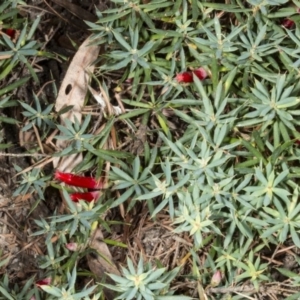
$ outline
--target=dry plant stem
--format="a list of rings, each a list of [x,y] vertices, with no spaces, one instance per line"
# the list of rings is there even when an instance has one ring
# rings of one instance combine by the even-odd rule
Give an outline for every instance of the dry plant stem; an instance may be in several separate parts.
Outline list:
[[[33,247],[36,248],[37,242],[43,238],[41,237],[38,238],[24,246],[20,251],[11,256],[11,258],[18,256],[19,254],[23,252],[29,248]],[[43,253],[38,247],[39,251],[39,254],[42,255]]]
[[[17,237],[18,236],[19,239],[23,241],[24,240],[22,235],[16,230],[15,226],[11,225],[10,223],[6,221],[2,218],[0,221],[0,223],[7,225],[14,233]]]
[[[111,164],[110,162],[107,162],[105,166],[105,175],[104,184],[108,184],[109,180],[109,179],[108,175],[110,170]]]
[[[277,245],[275,251],[274,251],[272,256],[271,259],[274,259],[277,253],[278,253],[278,249],[280,248],[280,245]]]
[[[12,217],[8,210],[4,210],[4,211],[15,224],[17,226],[19,226],[18,222]]]
[[[51,12],[42,8],[39,7],[26,4],[27,5],[19,5],[17,6],[20,10],[28,13],[32,13],[32,9],[35,9],[41,11],[45,13],[50,13],[51,15]],[[25,8],[29,8],[28,10]]]
[[[11,58],[12,55],[1,55],[0,60],[5,60]],[[2,33],[1,32],[1,34],[2,34]]]
[[[193,244],[189,242],[188,242],[184,239],[176,235],[175,234],[172,238],[176,241],[174,242],[179,242],[186,245],[190,247],[193,247]]]
[[[86,20],[91,22],[95,22],[98,20],[96,16],[87,11],[83,9],[79,6],[71,3],[69,1],[63,0],[52,0],[52,1],[68,10],[71,13],[80,19]]]
[[[117,100],[118,104],[122,111],[122,113],[126,113],[126,111],[124,107],[123,103],[121,99],[121,97],[119,93],[115,93],[115,99]]]
[[[98,128],[94,133],[96,135],[97,135],[102,132],[105,127],[105,124],[102,124],[104,125],[100,125],[102,126]]]
[[[252,300],[256,300],[256,298],[251,297],[241,293],[237,292],[236,293],[236,294],[241,296],[247,299]]]
[[[0,167],[0,171],[3,172],[7,173],[11,173],[11,171],[6,169],[7,168]]]
[[[117,143],[116,130],[114,126],[112,126],[110,134],[111,136],[111,140],[110,138],[111,144],[110,142],[111,146],[111,149],[116,149],[117,147]]]
[[[296,289],[294,285],[290,284],[288,279],[285,284],[285,282],[277,282],[262,284],[261,283],[257,291],[254,286],[251,284],[241,286],[231,287],[225,287],[209,288],[205,290],[208,295],[213,294],[223,294],[234,293],[243,295],[245,297],[244,293],[249,294],[254,294],[258,293],[269,294],[278,295],[284,293],[290,295],[300,290],[300,288]],[[295,288],[294,290],[290,288]]]
[[[43,154],[36,153],[32,154],[28,153],[21,154],[7,153],[0,153],[0,156],[11,157],[51,157],[51,155]]]
[[[179,242],[175,240],[175,250],[171,265],[173,269],[174,268],[175,268],[177,264],[177,260],[179,259],[177,259],[179,256],[180,246]]]
[[[41,168],[50,163],[54,160],[54,157],[49,156],[49,157],[44,158],[38,162],[32,165],[31,166],[24,169],[20,172],[15,175],[14,177],[18,176],[22,174],[30,171],[35,168]]]
[[[293,249],[297,246],[293,245],[288,247],[283,247],[283,245],[279,245],[279,248],[283,248],[282,249],[276,252],[275,257],[278,253],[279,254],[283,252],[288,252],[288,253],[293,255],[294,253],[289,250],[292,249]]]
[[[283,265],[284,263],[280,261],[270,258],[267,257],[263,255],[255,254],[255,256],[258,256],[268,261],[270,265],[272,263],[276,265]]]
[[[64,21],[64,22],[69,23],[67,19],[63,18],[57,11],[52,8],[46,0],[44,0],[44,2],[49,8],[53,13],[54,14],[56,15]]]
[[[57,129],[55,129],[47,139],[45,143],[47,145],[49,145],[53,147],[54,148],[58,149],[52,141],[57,134],[58,134],[59,130]]]
[[[107,111],[109,116],[112,116],[113,114],[113,110],[112,106],[110,102],[109,96],[107,95],[105,91],[100,84],[99,88],[100,86],[100,90],[103,97],[104,102],[105,100]]]
[[[136,249],[132,247],[128,247],[128,251],[127,255],[132,261],[135,267],[137,267],[138,262],[137,264],[137,262],[139,258],[140,254],[140,252]]]
[[[137,236],[136,238],[135,236],[134,241],[137,245],[137,246],[139,249],[143,257],[147,256],[146,255],[144,248],[142,245],[141,241]]]
[[[38,98],[44,89],[48,84],[52,84],[52,83],[56,81],[54,80],[50,80],[52,81],[49,81],[43,84],[43,85],[39,90],[37,93],[37,96]]]
[[[41,150],[42,154],[45,154],[44,150],[40,137],[38,130],[34,124],[33,125],[34,133],[35,133],[38,144]]]

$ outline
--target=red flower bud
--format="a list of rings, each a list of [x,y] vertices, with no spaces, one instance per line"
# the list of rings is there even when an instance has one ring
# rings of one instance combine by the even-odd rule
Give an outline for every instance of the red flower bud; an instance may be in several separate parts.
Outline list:
[[[211,280],[211,286],[214,287],[218,286],[220,283],[222,279],[222,275],[221,271],[217,270],[214,274]]]
[[[16,30],[9,28],[5,30],[5,32],[11,39],[15,39],[14,38],[16,34]]]
[[[192,72],[188,71],[180,73],[176,75],[176,79],[178,82],[189,83],[193,82],[193,73],[200,79],[198,80],[204,80],[207,76],[207,72],[201,67],[197,69],[192,71]]]
[[[100,192],[98,191],[94,191],[90,192],[86,192],[80,193],[81,192],[75,193],[70,194],[70,197],[73,202],[78,202],[80,200],[85,200],[86,202],[90,202],[99,198],[100,194]]]
[[[36,282],[36,285],[39,287],[45,285],[50,285],[51,283],[51,278],[45,278],[43,279],[42,279]]]
[[[284,19],[282,22],[282,26],[288,29],[290,29],[294,27],[295,23],[293,20],[289,19]]]
[[[200,79],[198,80],[204,80],[207,76],[207,72],[204,70],[206,69],[200,68],[197,69],[192,72]]]
[[[78,246],[77,243],[71,242],[73,243],[69,243],[65,244],[66,248],[71,251],[73,251],[73,252],[77,250]]]
[[[75,175],[70,173],[65,173],[58,171],[56,171],[55,175],[55,179],[57,179],[69,185],[85,188],[96,189],[102,189],[104,186],[103,182],[92,177],[88,177]]]
[[[178,82],[182,82],[187,83],[193,82],[193,76],[191,72],[184,72],[180,73],[176,75],[176,79]]]

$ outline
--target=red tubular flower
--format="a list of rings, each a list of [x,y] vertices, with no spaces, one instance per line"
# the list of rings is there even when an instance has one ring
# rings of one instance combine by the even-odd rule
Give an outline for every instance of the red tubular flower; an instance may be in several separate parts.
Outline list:
[[[188,71],[180,73],[176,75],[176,79],[178,82],[189,83],[193,82],[193,73],[200,79],[198,80],[203,80],[207,77],[207,73],[204,68],[199,68],[197,69],[192,71],[192,72]]]
[[[287,18],[288,19],[284,19],[282,22],[282,26],[288,29],[290,29],[294,27],[295,23],[293,20]]]
[[[55,179],[57,179],[69,185],[85,188],[96,189],[102,189],[104,186],[103,182],[92,177],[88,177],[75,175],[70,173],[65,173],[58,171],[56,171],[55,175]]]
[[[51,278],[45,278],[43,279],[42,279],[36,282],[36,285],[39,287],[45,285],[50,285],[51,283]]]
[[[99,198],[100,192],[98,191],[94,191],[90,192],[86,192],[80,193],[81,192],[75,193],[70,194],[70,197],[73,202],[78,202],[80,200],[85,200],[86,202],[90,202]]]

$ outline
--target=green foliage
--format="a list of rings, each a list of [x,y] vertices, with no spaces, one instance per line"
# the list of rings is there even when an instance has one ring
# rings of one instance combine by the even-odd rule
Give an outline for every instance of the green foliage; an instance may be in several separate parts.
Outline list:
[[[0,282],[0,299],[3,300],[15,300],[30,299],[37,291],[31,287],[33,283],[34,278],[30,278],[23,287],[19,287],[18,283],[11,287],[10,288],[9,281],[7,273],[6,276],[5,274]]]
[[[27,117],[29,122],[28,125],[24,126],[22,130],[25,131],[29,129],[34,125],[46,132],[47,128],[47,127],[52,128],[56,127],[53,121],[52,122],[53,116],[50,115],[50,114],[54,105],[52,104],[48,105],[43,111],[41,107],[40,101],[37,96],[33,94],[34,101],[36,108],[35,110],[32,106],[31,106],[23,102],[20,102],[21,106],[25,109],[27,110],[23,112],[23,116]]]
[[[176,140],[168,127],[168,120],[160,118],[161,131],[157,134],[163,143],[156,155],[155,164],[143,164],[140,157],[135,159],[132,166],[128,164],[113,168],[109,178],[115,182],[114,189],[124,191],[114,204],[116,206],[130,199],[129,210],[137,200],[147,201],[152,217],[166,207],[175,227],[174,232],[188,232],[193,238],[196,250],[202,247],[215,237],[213,256],[216,263],[215,267],[222,268],[230,283],[236,279],[236,274],[240,274],[239,280],[250,277],[256,289],[260,282],[269,280],[266,265],[259,257],[254,259],[250,241],[259,241],[261,247],[269,243],[282,243],[290,236],[295,244],[299,245],[297,220],[298,206],[291,198],[296,199],[299,189],[291,180],[297,176],[295,139],[299,139],[298,127],[299,93],[300,86],[298,82],[299,51],[298,24],[294,31],[277,25],[283,17],[293,17],[296,13],[295,9],[281,6],[288,1],[251,1],[228,4],[192,1],[176,1],[171,5],[170,1],[143,3],[137,0],[128,2],[114,1],[116,7],[100,13],[98,24],[90,24],[94,42],[106,45],[105,65],[101,69],[102,73],[121,67],[123,75],[119,84],[129,78],[133,79],[132,87],[135,92],[131,98],[122,101],[131,107],[130,112],[120,116],[120,119],[132,121],[151,110],[153,116],[158,111],[151,104],[154,88],[161,89],[163,95],[155,98],[156,104],[160,98],[162,107],[171,109],[186,125],[186,130]],[[204,66],[210,72],[210,78],[202,82],[194,75],[194,84],[181,85],[174,79],[176,72]],[[220,11],[234,13],[232,21],[218,16],[212,14]],[[146,89],[150,92],[148,99],[141,97]],[[133,54],[131,49],[142,49],[149,45],[145,51],[136,50]]]
[[[249,258],[246,261],[246,263],[238,262],[237,265],[244,271],[236,277],[237,282],[238,281],[250,277],[253,283],[257,291],[259,287],[259,280],[264,281],[268,281],[269,279],[267,276],[263,275],[263,273],[267,267],[268,263],[261,263],[261,261],[260,257],[257,257],[254,262],[254,252],[251,250],[249,254]]]
[[[149,185],[149,180],[151,180],[150,172],[153,166],[153,164],[156,158],[157,152],[155,148],[152,154],[152,158],[148,166],[141,172],[141,164],[139,156],[135,158],[132,164],[132,168],[127,168],[130,166],[126,166],[126,172],[116,167],[112,167],[112,172],[110,173],[110,177],[116,184],[114,188],[122,190],[126,188],[127,190],[123,195],[114,202],[113,206],[117,206],[129,199],[132,194],[134,194],[138,197],[144,194],[148,194],[150,190],[146,187]],[[138,199],[133,199],[133,202]]]
[[[287,83],[286,75],[277,76],[277,80],[270,93],[268,92],[268,88],[258,81],[255,82],[255,88],[251,88],[251,94],[249,93],[251,103],[249,105],[252,109],[250,112],[244,115],[245,121],[240,122],[237,126],[251,126],[257,124],[261,124],[262,126],[260,130],[274,136],[274,147],[278,147],[281,141],[290,141],[290,136],[297,131],[295,127],[300,123],[293,117],[299,115],[300,111],[297,109],[300,99],[294,91],[295,86],[293,85],[286,87]],[[283,136],[280,139],[279,135]]]
[[[119,88],[129,82],[129,90],[123,91],[121,100],[127,112],[116,116],[103,116],[104,123],[98,135],[91,134],[92,117],[88,115],[83,122],[66,120],[64,125],[57,125],[56,114],[51,114],[52,104],[43,109],[35,93],[33,105],[13,100],[9,93],[25,83],[27,79],[21,79],[0,90],[0,108],[21,104],[28,122],[24,131],[34,126],[44,133],[56,127],[60,132],[56,137],[69,143],[57,156],[81,153],[85,155],[84,161],[77,167],[77,171],[86,171],[97,166],[99,175],[105,162],[110,164],[109,178],[112,188],[105,191],[97,204],[80,203],[76,206],[64,192],[69,210],[68,214],[35,221],[39,228],[33,235],[45,235],[48,254],[40,260],[40,267],[53,277],[59,275],[66,283],[43,287],[52,299],[66,297],[88,297],[94,288],[97,300],[101,293],[99,286],[87,288],[78,294],[75,288],[77,261],[90,251],[87,244],[93,222],[99,221],[109,232],[110,224],[101,219],[107,210],[124,204],[127,212],[133,212],[137,203],[146,201],[150,216],[155,220],[159,213],[169,214],[175,234],[189,235],[193,246],[188,249],[192,257],[191,273],[185,276],[209,290],[209,278],[218,269],[224,274],[223,286],[242,286],[248,279],[257,291],[262,283],[272,281],[270,272],[272,261],[266,261],[261,254],[264,250],[290,241],[300,248],[299,227],[299,147],[300,84],[299,79],[300,51],[299,2],[266,0],[232,1],[228,4],[213,1],[161,0],[154,1],[132,0],[112,0],[114,6],[102,12],[97,11],[98,21],[94,23],[87,22],[92,32],[92,42],[103,47],[97,77],[107,95],[110,91],[104,81],[111,75]],[[116,285],[101,284],[119,293],[116,299],[190,299],[186,296],[178,296],[170,289],[172,280],[178,280],[180,268],[168,271],[162,267],[152,267],[149,262],[145,267],[141,258],[136,269],[131,260],[127,258],[127,267],[122,267],[122,276],[108,274]],[[33,79],[38,80],[29,62],[32,56],[44,55],[38,51],[39,44],[31,39],[38,24],[38,19],[31,25],[25,25],[15,43],[5,35],[0,38],[1,55],[10,57],[0,61],[0,79],[4,78],[20,65],[26,65]],[[143,125],[146,129],[143,150],[138,156],[123,151],[107,149],[111,133],[115,132],[117,142],[129,141]],[[14,195],[37,192],[43,200],[43,191],[49,178],[36,169],[22,175],[24,178]],[[195,74],[192,83],[180,83],[176,78],[176,73],[199,68],[204,68],[210,76],[201,82]],[[72,254],[63,247],[71,238],[82,246],[82,251]],[[299,276],[290,270],[280,267],[279,272],[292,280],[295,285],[299,284]],[[18,14],[13,9],[0,18],[7,21]],[[293,27],[280,26],[285,17],[294,22]],[[5,277],[0,288],[2,294],[9,290]],[[0,122],[17,123],[5,116],[0,116]],[[1,4],[0,9],[7,10],[9,5]],[[50,243],[53,236],[57,237],[57,243]],[[234,299],[246,297],[238,295]]]
[[[60,155],[65,155],[75,151],[76,152],[80,150],[82,150],[82,148],[89,148],[89,140],[94,136],[91,134],[86,134],[84,133],[87,129],[92,116],[88,115],[85,119],[82,125],[80,123],[77,118],[76,118],[74,123],[67,119],[63,120],[65,121],[65,126],[61,125],[57,125],[57,128],[61,131],[62,135],[60,135],[56,136],[56,139],[62,140],[71,142],[70,143],[70,145],[61,152]]]
[[[42,285],[41,288],[48,294],[53,296],[47,297],[47,299],[72,299],[77,300],[84,299],[88,300],[89,299],[99,299],[101,293],[99,293],[92,298],[88,297],[91,293],[95,290],[96,286],[92,286],[88,288],[85,287],[82,291],[76,293],[75,288],[76,279],[77,275],[76,268],[74,268],[71,275],[68,270],[68,272],[67,273],[67,283],[62,286],[59,288],[49,285]]]
[[[2,63],[1,66],[0,80],[6,77],[18,63],[22,63],[26,65],[32,77],[38,82],[38,78],[28,60],[26,57],[36,56],[38,53],[39,44],[35,41],[32,41],[31,39],[40,21],[40,17],[38,17],[32,25],[28,33],[27,25],[26,23],[20,33],[20,35],[15,43],[6,35],[2,35],[0,41],[0,46],[10,50],[2,51],[0,52],[0,56],[8,56],[9,58]]]
[[[22,174],[22,180],[18,182],[20,183],[18,187],[15,191],[13,195],[13,196],[24,195],[28,193],[34,194],[36,191],[40,199],[44,199],[44,189],[46,186],[46,182],[50,181],[51,176],[42,176],[39,169],[35,168],[28,172]],[[22,170],[19,166],[15,165],[15,168],[17,172],[21,172]]]
[[[81,201],[79,206],[73,203],[68,194],[64,189],[63,193],[67,202],[70,213],[65,215],[56,215],[51,218],[50,224],[44,219],[34,221],[42,229],[32,234],[35,235],[47,234],[46,240],[46,244],[51,243],[51,239],[56,232],[63,233],[62,239],[60,244],[67,243],[66,236],[64,235],[68,234],[69,240],[76,232],[76,237],[81,241],[87,239],[92,230],[91,225],[96,221],[101,222],[103,226],[108,227],[108,225],[101,219],[101,215],[105,212],[111,203],[110,202],[103,204],[100,198],[96,205],[95,205]],[[53,252],[51,256],[55,256]]]
[[[176,268],[169,272],[167,272],[165,268],[153,268],[150,263],[143,265],[143,259],[140,257],[137,268],[135,269],[132,261],[127,257],[127,263],[128,269],[122,267],[122,276],[111,274],[108,275],[115,281],[115,285],[104,284],[102,285],[121,294],[116,299],[124,299],[129,300],[134,298],[140,300],[142,299],[149,300],[155,299],[160,300],[174,300],[178,299],[188,300],[193,298],[182,296],[172,296],[172,294],[169,290],[169,286],[171,282],[176,276],[180,270],[180,268]]]

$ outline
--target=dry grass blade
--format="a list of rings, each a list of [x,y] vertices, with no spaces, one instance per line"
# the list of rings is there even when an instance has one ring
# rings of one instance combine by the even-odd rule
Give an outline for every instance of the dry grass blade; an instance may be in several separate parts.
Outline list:
[[[86,20],[91,22],[95,22],[97,21],[97,17],[85,10],[81,7],[77,5],[73,4],[66,0],[52,0],[52,1],[68,10],[70,12],[80,19],[82,20]]]

